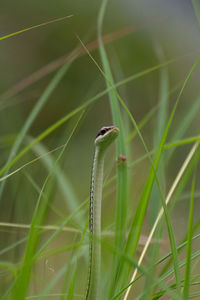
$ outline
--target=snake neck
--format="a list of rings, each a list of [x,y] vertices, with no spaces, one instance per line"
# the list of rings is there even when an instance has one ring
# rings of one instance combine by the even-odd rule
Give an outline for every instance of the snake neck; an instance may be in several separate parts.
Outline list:
[[[99,147],[95,147],[94,159],[93,162],[91,182],[90,193],[90,202],[89,225],[90,235],[89,268],[88,285],[86,297],[87,300],[94,300],[94,299],[98,300],[99,296],[100,271],[101,253],[101,246],[100,242],[101,232],[101,204],[102,196],[103,176],[104,152]]]

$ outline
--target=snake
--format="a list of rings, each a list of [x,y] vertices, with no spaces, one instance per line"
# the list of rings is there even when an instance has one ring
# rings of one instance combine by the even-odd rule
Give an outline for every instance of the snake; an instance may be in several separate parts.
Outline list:
[[[90,190],[89,222],[90,239],[89,242],[89,261],[88,282],[85,300],[98,300],[100,296],[100,278],[101,256],[101,245],[100,241],[101,235],[101,205],[102,197],[103,179],[104,159],[106,151],[116,138],[119,134],[119,130],[117,126],[107,126],[101,128],[98,132],[94,141],[95,147],[92,171]]]

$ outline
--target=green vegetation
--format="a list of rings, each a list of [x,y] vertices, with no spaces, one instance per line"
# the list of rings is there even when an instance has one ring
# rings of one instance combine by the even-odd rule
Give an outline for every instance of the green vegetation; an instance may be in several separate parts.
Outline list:
[[[52,19],[50,11],[55,9],[60,15],[63,11],[51,1],[48,8],[48,22],[43,22],[35,15],[36,25],[28,25],[0,37],[0,42],[5,59],[2,63],[0,106],[1,119],[0,148],[1,153],[0,182],[0,238],[1,242],[0,255],[0,299],[22,300],[27,299],[85,299],[86,292],[89,255],[89,240],[88,221],[90,177],[93,157],[95,135],[101,126],[114,125],[119,126],[120,132],[115,148],[112,144],[105,161],[102,210],[102,238],[95,240],[102,247],[101,270],[101,299],[140,299],[144,300],[167,299],[185,300],[191,298],[200,299],[199,247],[200,229],[199,196],[199,167],[200,151],[199,114],[200,110],[199,81],[200,56],[194,49],[172,55],[165,43],[176,49],[176,42],[170,35],[155,42],[152,34],[147,29],[152,26],[155,36],[157,31],[151,21],[142,22],[133,29],[118,6],[103,0],[98,8],[87,0],[85,15],[75,15],[76,4],[69,3],[70,11],[65,17]],[[192,0],[190,4],[191,12],[190,17],[198,29],[200,12],[199,1]],[[27,45],[26,51],[34,57],[29,66],[32,72],[26,67],[27,61],[26,53],[22,53],[23,43]],[[169,21],[153,20],[163,30],[170,26]],[[62,44],[64,56],[57,53],[61,41],[67,39],[67,44]],[[34,14],[42,4],[30,4]],[[16,47],[22,69],[13,56]],[[33,37],[32,49],[27,47]],[[27,8],[27,17],[33,14]],[[47,41],[42,45],[41,36]],[[95,24],[95,30],[87,30]],[[15,83],[20,79],[18,83],[12,85],[12,75]],[[20,13],[16,9],[16,16],[21,17]],[[8,74],[3,69],[6,65]],[[14,72],[9,64],[10,59]]]

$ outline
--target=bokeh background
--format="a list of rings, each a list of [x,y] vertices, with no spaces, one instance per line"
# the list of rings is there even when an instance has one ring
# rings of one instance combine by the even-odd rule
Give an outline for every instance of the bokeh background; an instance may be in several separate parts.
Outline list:
[[[101,65],[97,40],[97,18],[101,2],[88,0],[54,1],[26,1],[0,0],[0,37],[8,34],[61,17],[72,15],[72,17],[43,26],[0,41],[0,154],[0,163],[3,168],[8,157],[12,144],[32,111],[34,106],[52,79],[56,72],[71,55],[77,57],[34,121],[20,147],[20,150],[29,143],[29,139],[37,136],[52,124],[84,103],[99,92],[105,89],[105,79],[81,45],[77,35],[91,52],[96,61]],[[153,0],[145,1],[141,0],[131,1],[114,0],[108,1],[102,34],[106,36],[106,47],[112,68],[115,80],[119,81],[129,76],[173,59],[172,63],[168,65],[169,87],[169,111],[171,111],[181,87],[189,71],[199,54],[200,44],[198,23],[191,0],[179,0],[163,1]],[[101,126],[112,123],[108,95],[104,96],[87,108],[63,156],[61,167],[80,205],[89,195],[90,175],[92,162],[94,137]],[[32,178],[40,190],[49,171],[43,160],[41,159],[7,179],[0,201],[0,222],[23,224],[30,224],[38,193],[31,179]],[[140,122],[158,103],[159,94],[160,74],[158,69],[119,88],[120,94],[128,106],[136,121]],[[200,72],[197,68],[184,92],[173,123],[173,129],[169,134],[169,140],[178,126],[182,125],[188,110],[199,96],[200,89],[199,84]],[[69,251],[36,264],[42,275],[31,287],[32,294],[38,292],[45,283],[53,277],[70,255]],[[80,115],[76,115],[41,142],[47,152],[65,144]],[[131,170],[131,179],[130,196],[130,207],[133,208],[139,196],[146,177],[146,171],[149,166],[148,162],[144,162]],[[48,213],[44,224],[57,224],[59,213],[63,218],[70,210],[57,182],[52,197],[53,210]],[[1,225],[0,230],[0,252],[27,235],[27,228],[11,228]],[[175,152],[166,171],[167,176],[166,191],[168,189],[191,146],[186,146]],[[173,224],[176,228],[178,241],[184,227],[188,209],[188,199],[186,196],[177,206],[174,212]],[[105,227],[114,221],[115,193],[114,184],[104,197],[110,201],[103,204],[103,226]],[[141,131],[149,149],[153,147],[153,133],[156,124],[156,113]],[[24,251],[24,244],[2,253],[0,260],[17,262]],[[129,160],[133,160],[145,153],[140,140],[136,137],[132,145]],[[199,112],[198,109],[184,137],[199,135]],[[74,234],[61,233],[51,246],[53,248],[75,239]],[[15,170],[40,155],[34,151],[22,157],[11,170]],[[108,154],[106,176],[112,175],[115,158],[112,153],[114,148]],[[10,273],[2,270],[1,281],[1,292],[10,282]],[[84,282],[85,273],[78,274]],[[82,216],[86,221],[87,211]],[[83,269],[87,264],[82,260]],[[56,158],[57,152],[51,154]],[[195,213],[198,218],[198,208]]]

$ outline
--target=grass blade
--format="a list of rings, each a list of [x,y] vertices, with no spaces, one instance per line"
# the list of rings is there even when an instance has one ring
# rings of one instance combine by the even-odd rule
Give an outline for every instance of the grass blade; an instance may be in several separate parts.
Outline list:
[[[190,275],[191,259],[192,243],[193,227],[193,223],[194,205],[194,200],[195,182],[195,176],[193,177],[191,193],[190,208],[188,224],[187,241],[187,249],[186,260],[185,279],[183,293],[183,299],[187,300],[189,296],[190,280]]]
[[[192,3],[195,14],[196,17],[199,25],[200,25],[200,6],[198,2],[198,0],[192,0]]]
[[[127,198],[127,168],[126,164],[119,164],[117,170],[117,200],[116,223],[116,238],[115,242],[117,247],[121,247],[124,240],[124,237],[126,226]],[[118,156],[121,155],[126,155],[125,141],[124,130],[122,119],[118,102],[115,92],[115,90],[111,89],[108,94],[110,101],[111,112],[112,112],[113,123],[119,127],[120,131],[119,137],[116,141],[117,148],[117,152]],[[98,36],[100,53],[104,71],[106,79],[107,88],[111,88],[114,84],[114,82],[109,63],[105,50],[102,39],[102,35],[101,33],[104,14],[107,1],[102,1],[102,5],[99,13],[98,22]]]
[[[74,296],[74,289],[76,280],[77,268],[77,262],[75,262],[73,270],[71,279],[70,284],[68,291],[67,299],[65,300],[73,300]]]
[[[16,32],[12,33],[2,37],[0,37],[0,41],[14,36],[18,35],[27,31],[29,31],[43,26],[48,25],[55,22],[63,20],[69,18],[70,18],[74,15],[70,15],[68,16],[67,16],[59,18],[49,21],[45,22],[41,24],[35,25],[28,28],[26,28],[22,30],[20,30]]]
[[[127,167],[126,163],[120,163],[117,167],[117,203],[115,223],[115,247],[118,249],[122,248],[124,243],[127,221],[126,214],[127,216],[128,196],[128,176]],[[126,157],[127,153],[125,145],[125,129],[123,125],[118,100],[116,96],[115,90],[111,89],[109,93],[108,93],[112,115],[113,123],[119,127],[120,133],[118,139],[116,140],[117,152],[119,158],[121,154]],[[101,59],[106,80],[106,84],[109,89],[114,85],[114,81],[109,63],[102,39],[102,28],[104,15],[107,2],[103,0],[99,13],[98,20],[98,33],[99,47]],[[114,255],[114,258],[111,272],[114,273],[118,264],[118,259],[116,255]],[[113,279],[110,285],[112,290],[114,283],[115,279],[113,275]]]

